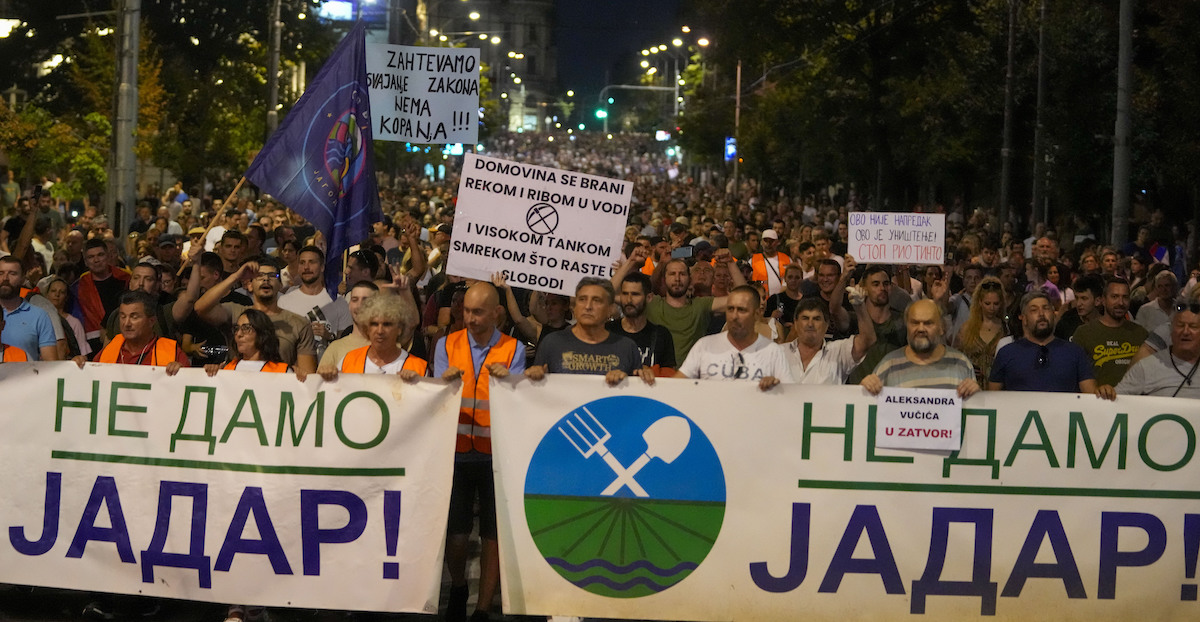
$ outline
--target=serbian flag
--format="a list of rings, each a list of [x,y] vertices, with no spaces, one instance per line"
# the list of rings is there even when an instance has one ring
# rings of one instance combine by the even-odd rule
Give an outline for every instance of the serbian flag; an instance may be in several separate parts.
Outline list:
[[[335,298],[337,285],[341,278],[341,253],[368,238],[372,224],[382,220],[375,175],[365,52],[365,26],[360,21],[350,31],[326,62],[311,84],[266,143],[245,174],[246,178],[312,223],[324,236],[327,242],[325,282],[331,296]]]

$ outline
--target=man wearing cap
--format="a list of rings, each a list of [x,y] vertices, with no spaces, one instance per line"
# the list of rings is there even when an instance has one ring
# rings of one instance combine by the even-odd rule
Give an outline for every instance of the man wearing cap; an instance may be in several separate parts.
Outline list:
[[[203,245],[203,238],[205,234],[205,228],[197,226],[188,230],[186,239],[183,243],[181,251],[184,256],[190,255],[190,252],[193,245]]]
[[[791,263],[791,259],[785,254],[778,251],[779,237],[775,229],[765,229],[761,235],[762,251],[751,256],[752,280],[765,285],[767,289],[768,295],[774,295],[783,290],[786,284],[783,275],[787,265]]]

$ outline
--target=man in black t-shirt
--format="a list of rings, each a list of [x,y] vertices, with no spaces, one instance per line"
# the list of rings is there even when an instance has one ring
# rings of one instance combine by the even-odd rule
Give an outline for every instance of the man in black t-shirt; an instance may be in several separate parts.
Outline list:
[[[621,284],[618,301],[621,306],[623,317],[609,322],[606,327],[610,332],[630,338],[637,344],[643,366],[651,368],[657,377],[672,377],[677,366],[673,341],[670,331],[664,327],[649,322],[645,316],[646,303],[651,293],[651,282],[649,277],[641,273],[633,273],[626,276]]]
[[[575,325],[569,330],[561,330],[550,334],[541,342],[533,365],[526,367],[525,376],[535,381],[541,380],[546,373],[561,373],[603,375],[608,385],[617,385],[630,375],[637,375],[648,384],[654,384],[654,375],[650,368],[642,366],[640,353],[635,343],[629,338],[609,332],[605,327],[605,322],[613,312],[614,292],[610,281],[596,277],[584,277],[576,288],[574,309]]]

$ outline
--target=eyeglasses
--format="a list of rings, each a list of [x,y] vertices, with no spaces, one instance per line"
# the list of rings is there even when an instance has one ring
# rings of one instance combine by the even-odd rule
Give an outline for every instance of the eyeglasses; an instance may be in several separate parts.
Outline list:
[[[1039,351],[1035,366],[1039,369],[1046,367],[1048,360],[1049,350],[1046,345],[1039,346]]]
[[[1200,314],[1200,302],[1193,302],[1189,303],[1179,302],[1175,306],[1175,311],[1180,312],[1189,311],[1194,314]]]
[[[280,273],[277,271],[270,272],[259,272],[256,274],[256,278],[275,279],[280,278]]]
[[[733,377],[736,379],[744,379],[749,377],[749,370],[745,363],[743,355],[740,352],[736,354],[736,362],[735,360],[736,367],[735,372]]]
[[[236,324],[233,328],[233,333],[238,334],[252,332],[254,331],[254,327],[248,323],[243,324]]]

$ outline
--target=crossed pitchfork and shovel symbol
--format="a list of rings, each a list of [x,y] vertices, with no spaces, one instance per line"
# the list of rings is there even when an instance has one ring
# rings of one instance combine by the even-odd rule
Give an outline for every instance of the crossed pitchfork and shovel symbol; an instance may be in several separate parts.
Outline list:
[[[666,416],[652,423],[642,435],[647,448],[628,468],[622,465],[618,459],[610,453],[605,445],[613,436],[586,407],[583,411],[591,420],[591,424],[578,412],[557,428],[585,460],[598,453],[615,474],[617,478],[600,493],[604,496],[612,496],[623,487],[628,487],[637,497],[649,497],[648,493],[634,478],[652,459],[657,458],[668,464],[673,462],[686,448],[690,440],[690,425],[685,418],[677,416]]]

